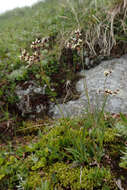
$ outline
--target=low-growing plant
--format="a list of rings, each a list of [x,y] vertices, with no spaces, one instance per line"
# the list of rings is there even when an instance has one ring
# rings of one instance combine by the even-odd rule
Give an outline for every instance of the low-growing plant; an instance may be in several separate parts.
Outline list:
[[[47,177],[51,182],[51,183],[54,188],[56,187],[64,189],[68,188],[76,190],[81,189],[87,189],[91,190],[94,188],[101,189],[105,189],[107,186],[107,189],[115,189],[115,187],[114,183],[111,178],[111,174],[109,170],[103,167],[101,168],[94,167],[94,168],[89,169],[85,167],[81,169],[78,167],[74,168],[69,165],[62,163],[57,163],[55,164],[49,168],[49,174],[48,172]],[[104,179],[105,176],[105,181]]]
[[[94,129],[95,128],[89,124],[89,118],[85,117],[75,119],[77,118],[72,119],[66,118],[59,120],[55,126],[49,127],[49,126],[44,128],[41,135],[36,142],[32,142],[27,145],[23,145],[15,149],[11,144],[6,149],[1,151],[0,156],[0,188],[5,189],[9,188],[14,189],[15,187],[27,189],[46,188],[52,189],[53,188],[66,188],[70,187],[72,189],[84,189],[86,188],[90,190],[93,188],[103,189],[106,188],[112,189],[116,187],[112,179],[113,177],[108,169],[102,167],[104,158],[111,150],[107,147],[110,143],[110,147],[114,142],[117,143],[115,134],[112,134],[113,138],[108,133],[109,128],[105,126],[103,141],[103,147],[99,142],[98,136],[102,134],[99,132],[100,128]],[[117,149],[114,151],[118,151]]]
[[[45,181],[43,181],[41,182],[41,186],[35,189],[38,190],[50,190],[51,189],[50,184],[46,179]]]
[[[119,166],[125,169],[127,169],[127,148],[126,146],[124,152],[122,152],[121,160]]]

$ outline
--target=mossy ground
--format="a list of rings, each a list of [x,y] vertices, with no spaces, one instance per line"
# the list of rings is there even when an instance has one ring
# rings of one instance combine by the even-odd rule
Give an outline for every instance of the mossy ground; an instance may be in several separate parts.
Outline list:
[[[117,121],[115,119],[112,127],[107,124],[107,120],[105,120],[105,125],[101,126],[102,128],[98,125],[96,129],[92,125],[89,119],[84,116],[83,118],[67,119],[61,119],[57,122],[44,124],[38,121],[39,130],[37,128],[38,134],[35,135],[35,130],[31,128],[31,135],[27,134],[22,136],[22,130],[15,139],[6,144],[1,144],[0,163],[1,166],[0,171],[0,189],[18,189],[19,187],[25,189],[40,189],[45,186],[50,189],[73,189],[71,190],[86,189],[90,190],[95,189],[118,189],[115,180],[120,177],[124,185],[126,176],[124,169],[120,168],[119,164],[122,163],[120,158],[125,150],[124,137],[119,136],[119,132],[115,126]],[[30,120],[30,124],[26,123],[26,126],[36,126],[38,124],[32,124]],[[103,133],[103,137],[99,141],[98,135]],[[23,129],[25,133],[25,128],[23,128]]]

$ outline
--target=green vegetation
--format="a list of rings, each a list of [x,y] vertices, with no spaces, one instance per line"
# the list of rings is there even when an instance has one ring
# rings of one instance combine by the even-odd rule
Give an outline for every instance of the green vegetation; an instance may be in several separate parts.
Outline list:
[[[85,118],[71,119],[60,119],[51,129],[49,126],[44,128],[42,132],[39,134],[37,142],[32,142],[28,145],[16,146],[16,147],[11,144],[9,146],[1,148],[0,159],[0,163],[1,167],[0,172],[0,185],[1,189],[12,189],[16,188],[29,189],[36,189],[40,187],[44,182],[51,189],[65,189],[69,188],[77,190],[78,189],[91,189],[95,188],[100,189],[118,189],[114,182],[114,178],[113,174],[110,169],[110,161],[116,161],[113,159],[119,158],[122,154],[121,150],[124,149],[124,142],[122,138],[118,137],[117,132],[115,129],[115,123],[113,127],[107,125],[106,120],[104,120],[104,126],[100,126],[94,127],[92,121],[84,117]],[[123,168],[124,161],[119,161]],[[110,147],[115,146],[112,148]]]
[[[88,69],[85,60],[86,56],[96,64],[102,59],[121,55],[127,51],[127,21],[126,12],[127,4],[125,0],[114,0],[110,1],[106,0],[64,0],[64,4],[62,0],[47,0],[44,2],[40,2],[29,8],[16,9],[0,15],[0,115],[0,189],[5,190],[32,190],[66,190],[91,190],[95,189],[106,190],[110,190],[119,189],[117,183],[117,179],[121,179],[122,185],[126,187],[127,151],[126,145],[127,137],[127,120],[125,115],[121,114],[113,118],[111,115],[104,113],[105,101],[101,112],[91,113],[89,109],[87,114],[80,118],[65,118],[55,121],[55,122],[46,118],[42,120],[30,121],[20,117],[20,113],[17,114],[17,109],[16,104],[19,100],[15,93],[16,86],[32,80],[42,87],[46,86],[46,95],[47,99],[54,102],[59,98],[64,98],[66,95],[66,88],[70,80],[74,86],[75,79],[75,72],[80,70],[82,67]],[[86,92],[89,100],[89,96],[86,88]],[[75,97],[69,97],[68,100]]]

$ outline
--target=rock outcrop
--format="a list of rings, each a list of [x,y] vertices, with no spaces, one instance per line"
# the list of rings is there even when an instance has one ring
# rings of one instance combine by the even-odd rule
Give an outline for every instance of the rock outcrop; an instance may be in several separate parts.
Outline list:
[[[78,100],[70,101],[69,102],[65,104],[61,104],[57,105],[50,110],[54,118],[58,118],[64,116],[66,117],[71,116],[77,116],[83,114],[87,110],[88,106],[88,100],[86,95],[85,80],[86,78],[87,83],[88,91],[90,102],[93,108],[100,109],[101,109],[102,106],[104,102],[104,91],[105,89],[109,89],[113,91],[114,92],[118,92],[114,95],[109,95],[106,102],[105,111],[112,113],[117,113],[121,112],[123,113],[127,113],[127,55],[125,55],[120,58],[114,59],[107,61],[102,61],[99,65],[92,69],[83,71],[83,70],[79,73],[78,74],[83,77],[83,78],[78,81],[76,85],[76,90],[80,93],[80,97]],[[111,75],[107,77],[106,83],[105,85],[105,80],[104,71],[106,71],[107,70],[112,70],[112,71]]]

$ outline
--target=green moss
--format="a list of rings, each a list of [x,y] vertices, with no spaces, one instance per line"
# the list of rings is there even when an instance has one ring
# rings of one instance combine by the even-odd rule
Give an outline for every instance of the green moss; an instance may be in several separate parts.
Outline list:
[[[28,187],[30,188],[28,189],[37,189],[35,188],[41,185],[41,183],[42,179],[40,174],[34,172],[30,172],[30,174],[28,178],[27,179],[25,186]]]
[[[45,166],[46,164],[46,158],[44,157],[42,157],[35,165],[31,167],[32,170],[36,170]]]
[[[121,150],[124,150],[124,144],[122,138],[118,136],[118,133],[116,128],[107,128],[104,134],[104,144],[106,145],[104,145],[110,156],[114,159],[119,159],[121,154]]]
[[[63,189],[66,188],[71,188],[72,190],[85,189],[89,190],[93,190],[93,188],[102,189],[107,186],[108,189],[115,189],[115,185],[112,179],[112,178],[111,174],[109,170],[103,167],[101,168],[96,167],[92,168],[89,169],[85,167],[83,168],[72,168],[71,165],[67,165],[63,163],[57,163],[55,164],[49,168],[49,173],[47,173],[47,178],[51,180],[52,186],[58,187],[57,186],[59,183],[59,186],[63,187]]]
[[[36,134],[38,131],[39,130],[43,131],[45,127],[46,122],[49,123],[48,121],[44,120],[39,120],[35,122],[30,120],[26,120],[28,121],[23,121],[21,125],[22,126],[19,126],[16,132],[16,133],[21,135],[22,134],[28,135],[32,134]],[[27,135],[27,138],[30,138],[30,136],[28,137]]]
[[[116,142],[116,129],[108,128],[107,128],[104,134],[104,142],[107,143],[112,143]]]
[[[38,141],[31,142],[29,145],[20,147],[16,150],[12,149],[12,146],[10,146],[8,151],[1,152],[0,157],[0,162],[1,166],[0,171],[0,188],[6,187],[14,190],[15,185],[20,185],[22,184],[25,189],[34,189],[41,186],[43,181],[48,181],[48,184],[51,184],[51,189],[55,188],[61,190],[69,189],[74,190],[91,190],[95,189],[106,190],[115,190],[115,185],[113,181],[114,176],[112,176],[110,170],[104,167],[103,158],[106,154],[110,155],[111,159],[120,159],[121,150],[124,147],[120,137],[117,137],[114,129],[106,127],[102,128],[102,133],[100,133],[100,128],[91,127],[90,123],[87,124],[87,120],[71,119],[62,119],[53,125],[49,127],[44,128],[42,132],[38,137]],[[99,138],[99,134],[104,134],[104,145],[103,142],[103,135],[102,138],[102,142]],[[34,125],[34,123],[28,122],[28,126],[30,125]],[[91,165],[93,163],[97,163],[97,166]],[[85,156],[87,156],[87,160],[85,160]]]
[[[125,152],[122,152],[121,162],[120,162],[119,166],[125,169],[127,169],[127,146],[124,151]]]

